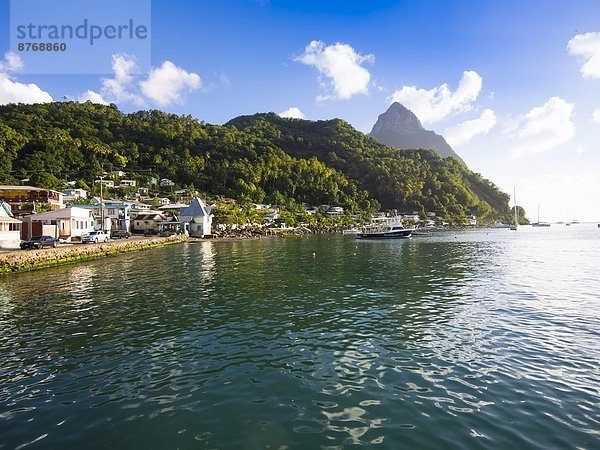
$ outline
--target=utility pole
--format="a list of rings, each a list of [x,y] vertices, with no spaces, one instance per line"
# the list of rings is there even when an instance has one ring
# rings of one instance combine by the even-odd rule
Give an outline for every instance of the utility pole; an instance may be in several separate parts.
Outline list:
[[[99,177],[100,179],[100,205],[101,225],[101,229],[99,230],[103,231],[104,229],[104,215],[103,194],[103,188],[104,174]]]

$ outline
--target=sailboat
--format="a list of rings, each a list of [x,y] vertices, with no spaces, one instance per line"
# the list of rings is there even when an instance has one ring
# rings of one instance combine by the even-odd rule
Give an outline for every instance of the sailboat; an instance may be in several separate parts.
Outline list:
[[[546,222],[540,222],[540,205],[538,202],[538,220],[537,222],[532,224],[533,227],[550,227],[551,225],[550,223]]]
[[[513,194],[514,200],[514,225],[512,225],[510,226],[510,230],[516,231],[518,227],[518,212],[516,200],[516,188],[514,188],[514,196]]]

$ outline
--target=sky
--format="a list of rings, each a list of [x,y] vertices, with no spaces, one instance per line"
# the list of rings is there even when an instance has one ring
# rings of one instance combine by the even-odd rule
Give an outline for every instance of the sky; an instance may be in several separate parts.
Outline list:
[[[92,47],[69,40],[69,51],[62,54],[18,51],[14,35],[17,25],[43,20],[47,23],[77,21],[76,1],[30,0],[20,9],[8,0],[0,0],[0,104],[74,100],[116,104],[124,112],[153,108],[191,116],[209,123],[222,124],[239,115],[272,111],[281,115],[316,120],[342,118],[364,133],[370,131],[378,116],[397,100],[413,111],[426,128],[443,135],[472,170],[478,172],[511,195],[516,191],[517,203],[525,208],[530,219],[545,221],[600,221],[600,8],[597,1],[577,0],[395,1],[313,0],[297,1],[269,0],[221,1],[111,0],[87,4],[90,23],[120,23],[128,17],[147,26],[148,37],[129,47],[125,39],[99,39]]]

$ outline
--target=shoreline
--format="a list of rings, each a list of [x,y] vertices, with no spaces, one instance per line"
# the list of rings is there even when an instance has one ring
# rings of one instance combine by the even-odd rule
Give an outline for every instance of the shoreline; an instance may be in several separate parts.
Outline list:
[[[211,238],[196,238],[183,235],[176,235],[165,237],[158,237],[141,240],[121,240],[95,244],[80,244],[35,250],[17,250],[0,253],[0,275],[26,272],[107,257],[115,256],[129,252],[147,250],[187,242],[191,243],[212,242],[233,242],[257,239],[259,237],[240,237],[234,236]]]
[[[110,241],[106,243],[90,244],[81,244],[65,246],[60,246],[53,248],[34,250],[17,250],[0,254],[0,274],[4,274],[25,272],[105,257],[114,256],[128,252],[145,250],[189,241],[188,236],[170,236],[132,241],[128,240]]]

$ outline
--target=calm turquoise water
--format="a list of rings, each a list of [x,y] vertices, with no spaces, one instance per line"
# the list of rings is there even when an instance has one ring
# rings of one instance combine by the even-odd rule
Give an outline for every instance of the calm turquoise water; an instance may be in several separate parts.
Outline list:
[[[339,235],[226,243],[185,244],[88,263],[0,278],[0,449],[184,449],[453,448],[600,448],[600,228],[583,225],[538,229],[443,232],[402,241],[370,242]]]

